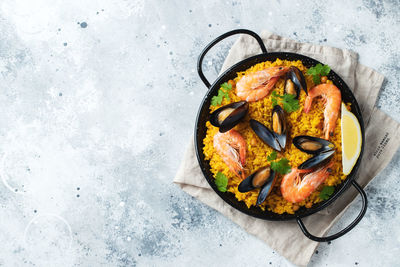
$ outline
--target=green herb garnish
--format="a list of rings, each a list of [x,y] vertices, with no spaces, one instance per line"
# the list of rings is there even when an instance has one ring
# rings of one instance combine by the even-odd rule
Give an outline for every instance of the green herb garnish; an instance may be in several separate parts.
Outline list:
[[[319,199],[325,200],[329,199],[329,198],[333,193],[335,189],[334,186],[325,186],[320,193],[319,197],[321,198]]]
[[[276,151],[272,151],[267,157],[267,160],[271,162],[271,169],[281,174],[286,174],[290,172],[291,171],[291,167],[288,163],[290,162],[285,158],[281,158],[278,162],[273,161],[277,159],[277,153]]]
[[[284,94],[283,96],[279,95],[276,91],[273,91],[271,101],[273,106],[278,105],[280,102],[283,106],[283,108],[286,112],[290,113],[291,112],[297,111],[300,107],[298,99],[295,98],[295,95],[289,94]]]
[[[277,157],[277,153],[278,152],[275,151],[271,152],[271,153],[267,158],[268,161],[272,161],[276,159]]]
[[[281,158],[278,162],[271,162],[271,169],[281,174],[286,174],[290,172],[291,172],[291,167],[288,163],[290,162],[285,158]]]
[[[215,178],[215,183],[217,187],[220,192],[225,192],[227,191],[228,179],[223,173],[219,172],[218,172]]]
[[[321,83],[321,77],[323,76],[327,76],[329,73],[331,69],[328,65],[323,65],[319,63],[316,66],[312,67],[307,70],[307,74],[312,75],[313,80],[314,84],[316,84],[317,85]]]
[[[219,88],[218,94],[217,96],[213,96],[211,100],[211,105],[214,106],[221,105],[222,102],[224,97],[229,101],[230,99],[229,95],[229,91],[232,90],[232,85],[226,82],[222,84],[220,90]]]
[[[285,94],[282,99],[283,109],[287,112],[293,112],[298,110],[300,106],[299,107],[299,102],[295,97],[295,95],[289,94]]]
[[[281,96],[274,90],[272,93],[272,97],[275,97],[276,98]]]

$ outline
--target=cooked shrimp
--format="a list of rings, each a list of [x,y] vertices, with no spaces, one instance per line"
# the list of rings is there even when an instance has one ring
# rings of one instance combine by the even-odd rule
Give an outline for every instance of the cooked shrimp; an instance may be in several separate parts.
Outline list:
[[[337,119],[339,115],[341,104],[341,93],[339,89],[335,85],[331,84],[321,84],[314,87],[309,91],[305,101],[304,110],[306,114],[311,110],[311,106],[314,98],[321,96],[325,102],[324,119],[324,128],[323,128],[325,139],[328,140],[330,136],[333,136],[336,123]]]
[[[320,169],[319,169],[314,172],[308,173],[301,180],[301,174],[304,174],[304,170],[300,170],[296,168],[292,168],[292,171],[284,176],[281,183],[281,192],[283,197],[288,201],[293,203],[297,203],[303,201],[323,183],[324,183],[327,178],[332,171],[331,167],[333,163],[332,161]]]
[[[245,174],[243,166],[245,165],[246,159],[246,140],[242,137],[240,133],[234,130],[230,130],[230,131],[223,133],[218,132],[214,137],[214,147],[219,155],[220,155],[222,159],[232,172],[233,172],[238,176],[244,179],[245,178]]]
[[[279,77],[289,71],[289,67],[280,66],[272,67],[259,71],[245,75],[237,82],[236,87],[236,93],[241,99],[246,101],[251,102],[257,101],[267,96],[279,79]]]

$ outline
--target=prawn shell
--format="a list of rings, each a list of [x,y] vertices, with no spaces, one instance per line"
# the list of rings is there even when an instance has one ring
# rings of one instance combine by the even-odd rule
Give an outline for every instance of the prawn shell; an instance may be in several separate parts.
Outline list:
[[[235,102],[224,106],[219,108],[212,113],[211,112],[209,120],[212,125],[219,128],[219,132],[223,133],[228,131],[234,127],[245,117],[248,112],[249,106],[248,102],[244,101],[238,101],[240,102]],[[219,114],[229,108],[234,109],[221,123],[219,120]]]
[[[264,125],[258,121],[253,119],[250,120],[250,125],[253,130],[256,134],[264,143],[268,145],[275,150],[279,152],[283,151],[274,133]]]
[[[284,150],[286,146],[287,140],[287,128],[286,117],[284,112],[280,105],[276,105],[273,107],[272,114],[272,125],[274,125],[274,114],[277,114],[278,122],[280,126],[282,129],[280,134],[276,132],[274,132],[276,138],[281,148],[281,150]]]
[[[333,143],[325,139],[320,138],[311,136],[301,135],[303,136],[297,136],[293,139],[293,143],[296,147],[297,148],[303,152],[316,155],[321,153],[324,152],[334,150],[335,146]],[[315,149],[314,150],[305,148],[304,146],[306,142],[317,143],[322,147]]]
[[[300,165],[299,165],[298,169],[310,171],[313,171],[329,163],[333,156],[335,152],[335,150],[330,150],[321,153],[307,160]]]
[[[271,192],[276,180],[276,172],[272,170],[269,166],[265,166],[260,168],[241,182],[238,187],[238,191],[242,193],[248,192],[257,188],[253,185],[253,181],[256,176],[262,171],[269,169],[269,175],[268,177],[261,187],[257,200],[257,206],[264,202],[266,198],[270,193]]]
[[[306,80],[302,72],[296,67],[292,66],[285,76],[285,84],[284,89],[285,87],[285,93],[290,94],[289,92],[286,92],[286,86],[288,82],[288,80],[291,80],[293,83],[295,88],[296,94],[296,98],[298,98],[301,90],[304,90],[307,95],[308,95],[307,86]]]

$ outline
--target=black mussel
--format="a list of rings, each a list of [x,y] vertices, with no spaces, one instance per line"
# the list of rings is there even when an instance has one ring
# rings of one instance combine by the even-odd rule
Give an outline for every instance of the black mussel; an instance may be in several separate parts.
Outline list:
[[[297,148],[303,152],[310,154],[318,154],[322,152],[329,151],[333,150],[335,147],[335,145],[329,141],[324,139],[319,138],[310,136],[298,136],[293,139],[293,143]]]
[[[262,141],[274,149],[280,152],[282,149],[275,134],[264,125],[258,121],[257,120],[251,119],[250,121],[250,125],[253,130]]]
[[[290,94],[295,95],[297,99],[300,95],[300,91],[303,90],[308,94],[307,88],[307,84],[304,76],[302,72],[296,67],[292,66],[288,72],[286,73],[285,80],[285,85],[284,90],[286,94]]]
[[[271,176],[272,178],[267,181],[261,189],[257,198],[257,200],[256,205],[258,206],[264,202],[272,190],[274,186],[276,180],[275,178],[276,176],[274,171],[272,171]]]
[[[238,191],[244,193],[253,190],[257,188],[261,188],[257,200],[257,206],[264,202],[267,197],[271,191],[274,185],[276,178],[275,172],[268,166],[264,166],[266,167],[262,167],[242,181],[238,187]]]
[[[335,150],[331,150],[323,152],[322,152],[315,156],[307,160],[300,165],[299,165],[298,169],[307,170],[313,171],[325,165],[330,161],[333,156],[335,152]]]
[[[210,123],[214,126],[219,128],[219,132],[223,133],[228,131],[238,124],[246,115],[248,111],[249,107],[248,102],[244,101],[238,101],[240,102],[235,102],[222,107],[216,110],[210,114]]]
[[[273,107],[272,114],[272,127],[273,131],[275,134],[279,144],[281,148],[281,150],[284,150],[286,146],[287,136],[287,125],[284,111],[283,110],[280,105],[276,105]]]

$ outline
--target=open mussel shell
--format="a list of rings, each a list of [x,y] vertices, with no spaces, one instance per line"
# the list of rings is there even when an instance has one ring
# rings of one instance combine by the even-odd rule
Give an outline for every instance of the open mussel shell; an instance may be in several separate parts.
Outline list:
[[[242,181],[238,187],[238,191],[244,193],[253,190],[257,188],[261,188],[257,200],[257,206],[264,202],[267,197],[271,191],[274,185],[276,179],[276,173],[268,166],[264,166],[266,167],[262,167]]]
[[[288,72],[286,73],[285,80],[285,85],[284,90],[286,94],[290,94],[295,95],[297,99],[300,95],[300,91],[303,90],[308,94],[306,80],[302,72],[296,67],[292,66]]]
[[[249,108],[249,104],[245,101],[235,102],[221,107],[210,114],[210,123],[214,126],[219,128],[219,132],[223,133],[228,131],[238,124],[247,114]]]
[[[286,146],[287,138],[287,125],[284,111],[283,110],[280,105],[276,105],[273,107],[272,114],[272,128],[278,142],[281,148],[281,150],[284,150]]]
[[[317,169],[325,165],[330,161],[333,156],[335,152],[335,150],[330,150],[321,153],[307,160],[300,165],[299,165],[298,169],[312,171]]]
[[[267,182],[261,189],[258,196],[256,204],[258,206],[264,202],[269,194],[270,194],[274,186],[276,180],[276,176],[274,171],[271,171],[271,176],[269,180]]]
[[[279,152],[283,150],[282,149],[275,134],[269,129],[264,125],[258,121],[253,119],[250,120],[250,125],[253,130],[262,141],[274,149]]]
[[[315,137],[302,135],[304,136],[297,136],[293,139],[293,143],[297,148],[303,152],[310,154],[318,154],[322,152],[334,150],[335,146],[334,144],[327,140]]]

